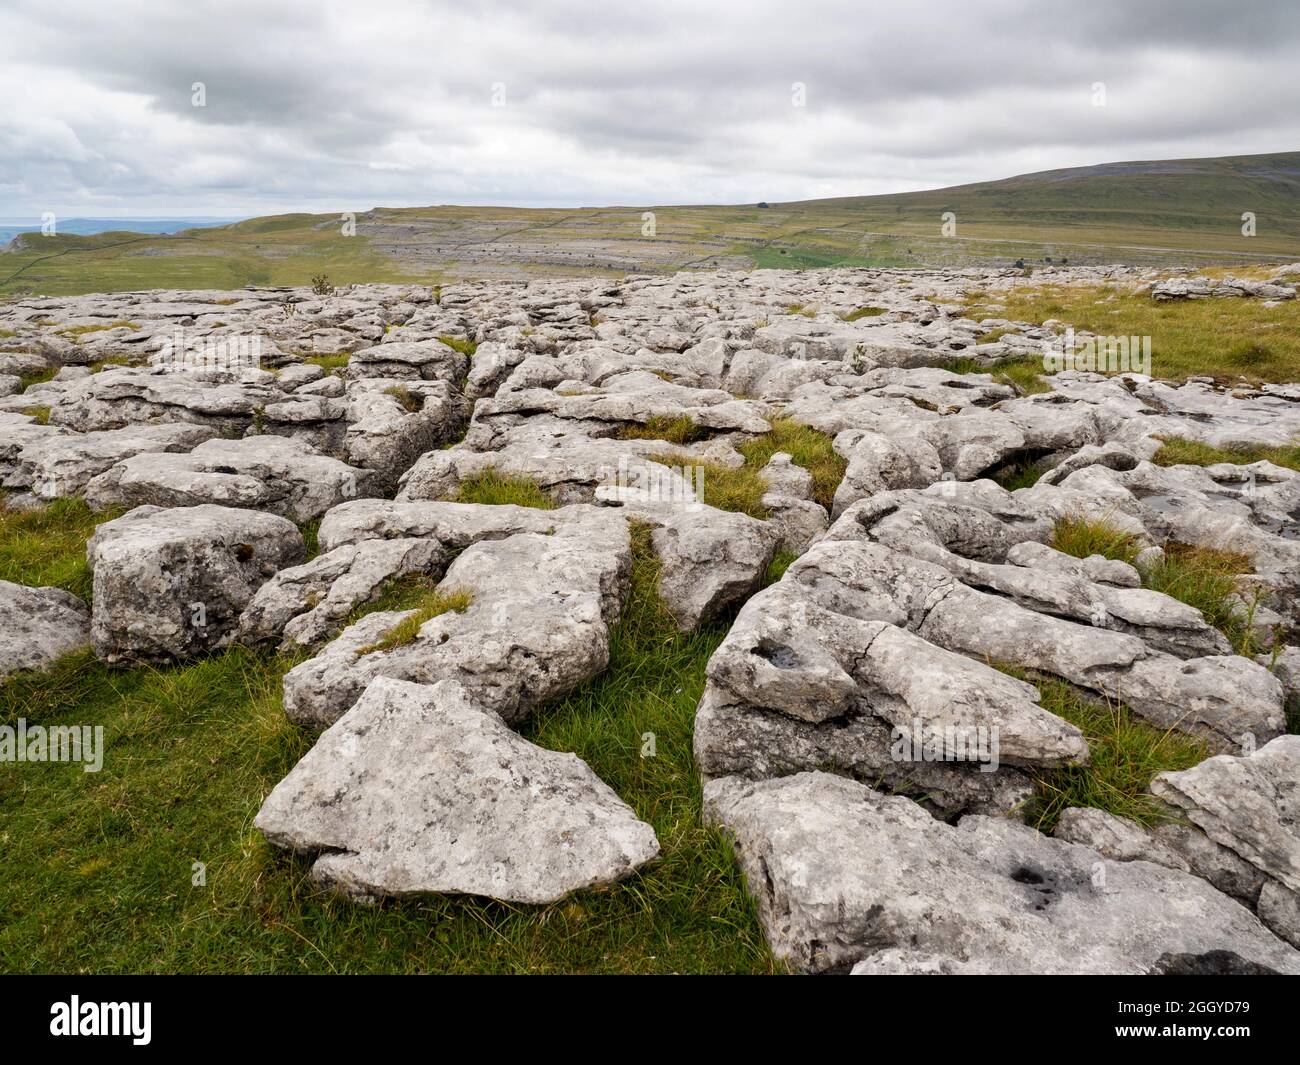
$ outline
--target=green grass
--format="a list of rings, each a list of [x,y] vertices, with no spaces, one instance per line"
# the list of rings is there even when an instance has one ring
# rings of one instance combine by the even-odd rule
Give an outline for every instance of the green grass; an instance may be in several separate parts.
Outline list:
[[[862,306],[851,311],[840,315],[841,319],[846,322],[853,322],[868,317],[873,317],[885,313],[885,309],[872,306]]]
[[[471,357],[476,353],[478,343],[470,339],[460,338],[449,336],[439,336],[438,340],[449,347],[456,351]]]
[[[1258,637],[1252,624],[1253,609],[1237,595],[1238,577],[1254,572],[1247,556],[1210,548],[1170,542],[1164,545],[1164,559],[1142,572],[1143,587],[1168,595],[1199,610],[1207,623],[1223,632],[1237,654],[1251,656],[1259,652]],[[1052,544],[1057,549],[1080,559],[1095,554],[1133,564],[1141,547],[1134,537],[1104,522],[1068,519],[1056,523]]]
[[[416,413],[422,410],[424,405],[424,397],[403,384],[385,388],[385,393],[394,397],[407,412]]]
[[[833,437],[787,418],[776,418],[771,421],[771,432],[741,444],[738,449],[746,459],[746,466],[760,470],[776,453],[783,452],[790,454],[794,463],[807,469],[813,476],[813,499],[829,511],[831,507],[835,491],[842,481],[848,462],[833,450]]]
[[[1068,518],[1057,522],[1054,528],[1051,546],[1064,553],[1079,558],[1100,555],[1106,559],[1122,561],[1132,565],[1141,549],[1141,545],[1133,535],[1118,529],[1103,521]]]
[[[303,358],[303,363],[320,366],[328,374],[336,373],[340,370],[346,368],[350,360],[350,353],[336,353],[311,356]]]
[[[958,357],[948,362],[943,368],[955,374],[989,373],[995,382],[1015,388],[1022,396],[1052,391],[1051,386],[1044,378],[1042,359],[1027,357],[1012,359],[991,366],[984,366],[971,357]]]
[[[1300,301],[1291,300],[1266,308],[1260,300],[1230,298],[1161,302],[1110,287],[1026,286],[999,298],[999,305],[973,305],[966,308],[967,315],[976,319],[993,316],[1036,323],[1052,318],[1097,336],[1152,337],[1151,373],[1158,378],[1181,380],[1191,376],[1206,376],[1229,382],[1242,378],[1252,381],[1292,382],[1300,375]]]
[[[659,571],[645,529],[635,531],[632,588],[621,620],[612,633],[610,667],[598,677],[528,722],[527,736],[545,747],[577,753],[655,828],[662,847],[661,858],[625,882],[542,907],[514,906],[465,897],[433,897],[362,907],[317,892],[306,878],[310,862],[273,850],[250,825],[263,797],[309,748],[313,737],[285,720],[279,682],[294,661],[237,647],[207,659],[168,669],[112,670],[83,655],[66,659],[46,674],[20,674],[0,688],[0,721],[105,726],[105,768],[94,775],[72,765],[0,764],[0,912],[0,968],[7,972],[308,973],[420,972],[559,973],[775,972],[728,842],[700,822],[700,786],[691,754],[692,727],[706,662],[726,632],[723,622],[693,634],[680,634],[655,593]]]
[[[30,387],[35,384],[49,382],[54,378],[57,372],[56,368],[51,367],[43,370],[37,371],[27,374],[20,375],[20,386],[22,391],[26,391]]]
[[[414,607],[415,613],[408,616],[386,632],[376,643],[358,649],[358,655],[390,650],[413,643],[416,639],[422,626],[432,618],[451,612],[465,612],[473,601],[473,594],[463,588],[445,591],[435,590],[425,596],[418,606]]]
[[[1161,771],[1190,769],[1212,753],[1202,741],[1181,732],[1159,730],[1137,717],[1123,704],[1094,700],[1067,683],[1054,678],[1031,677],[1013,667],[999,666],[1004,672],[1036,684],[1042,695],[1041,706],[1080,728],[1090,747],[1090,765],[1034,772],[1035,795],[1025,813],[1027,823],[1047,833],[1053,832],[1062,810],[1073,806],[1097,808],[1150,826],[1166,815],[1146,790],[1152,778]]]
[[[673,455],[656,456],[655,461],[665,465],[699,469],[703,487],[703,502],[718,509],[746,514],[764,521],[770,513],[761,501],[768,489],[757,468],[748,465],[735,468],[712,462],[702,461],[688,453],[682,452]]]
[[[22,408],[21,413],[33,418],[36,423],[40,425],[48,425],[49,418],[51,413],[51,407],[42,405],[34,406]]]
[[[1300,471],[1300,445],[1285,447],[1242,447],[1225,449],[1182,438],[1165,438],[1152,461],[1159,466],[1170,466],[1183,464],[1206,466],[1222,463],[1245,464],[1266,460],[1276,465]]]
[[[0,509],[0,579],[34,587],[49,586],[59,587],[89,602],[91,594],[92,575],[85,557],[85,542],[96,526],[116,516],[115,512],[94,513],[81,499],[59,499],[35,511],[15,512]]]
[[[1165,558],[1142,575],[1144,586],[1163,593],[1201,610],[1207,622],[1227,635],[1236,653],[1249,656],[1258,653],[1253,628],[1243,616],[1240,598],[1236,594],[1238,576],[1254,572],[1250,560],[1244,556],[1211,548],[1171,543],[1165,545]]]
[[[118,320],[110,323],[75,326],[63,328],[56,331],[60,334],[75,339],[87,334],[119,328],[125,328],[137,332],[140,328],[138,323],[126,320]]]
[[[653,439],[664,440],[679,445],[685,445],[707,440],[711,435],[709,430],[694,423],[688,415],[674,417],[659,415],[650,417],[643,423],[629,423],[620,426],[613,436],[618,439]]]
[[[1021,461],[1015,462],[996,471],[992,475],[992,479],[1003,488],[1010,491],[1033,486],[1048,469],[1041,461]]]
[[[317,518],[299,525],[299,529],[303,539],[306,552],[306,560],[310,561],[314,559],[320,554],[319,531],[321,519]]]
[[[505,475],[494,469],[490,469],[463,480],[453,498],[457,502],[490,505],[514,505],[539,509],[554,509],[556,504],[541,487],[527,478]]]
[[[764,576],[763,588],[773,584],[781,579],[791,564],[798,559],[799,555],[789,551],[778,551],[774,556]]]

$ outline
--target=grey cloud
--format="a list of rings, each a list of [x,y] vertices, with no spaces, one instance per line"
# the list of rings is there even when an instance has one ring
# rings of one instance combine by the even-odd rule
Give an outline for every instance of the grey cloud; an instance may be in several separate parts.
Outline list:
[[[706,202],[870,193],[987,179],[1022,171],[1121,159],[1293,149],[1300,133],[1300,4],[1267,2],[1231,7],[1201,0],[1130,3],[865,3],[834,0],[702,4],[678,0],[622,6],[567,0],[443,3],[369,1],[363,5],[249,2],[168,4],[16,0],[0,18],[0,90],[22,105],[0,113],[0,216],[82,204],[131,212],[202,206],[240,213],[328,204]],[[1107,82],[1108,107],[1090,105],[1094,81]],[[791,82],[807,84],[807,107],[791,106]],[[191,107],[190,85],[205,82],[208,106]],[[491,107],[494,82],[505,82],[507,107]]]

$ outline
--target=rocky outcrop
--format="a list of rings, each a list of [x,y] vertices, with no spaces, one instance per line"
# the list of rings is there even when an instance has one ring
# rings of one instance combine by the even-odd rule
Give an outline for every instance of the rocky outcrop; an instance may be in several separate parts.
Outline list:
[[[811,772],[757,783],[724,777],[705,786],[706,815],[734,838],[740,862],[758,902],[760,917],[776,956],[799,971],[872,973],[1137,974],[1161,971],[1175,957],[1225,951],[1271,972],[1300,973],[1300,954],[1267,930],[1251,912],[1197,877],[1143,861],[1112,862],[1087,847],[1057,841],[1005,818],[968,815],[953,826],[936,819],[908,798],[885,795],[859,783],[823,773]]]
[[[87,556],[94,575],[92,635],[96,653],[107,661],[163,661],[188,657],[227,645],[234,637],[240,615],[262,583],[283,567],[302,563],[305,545],[297,528],[283,517],[247,510],[205,505],[170,509],[145,505],[98,527],[87,545]]]

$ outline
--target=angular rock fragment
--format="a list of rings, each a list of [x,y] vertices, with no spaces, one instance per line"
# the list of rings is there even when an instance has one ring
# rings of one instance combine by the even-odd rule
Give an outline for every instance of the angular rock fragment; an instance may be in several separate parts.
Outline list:
[[[94,575],[92,635],[96,653],[106,661],[161,661],[187,657],[224,646],[233,638],[240,615],[258,588],[278,570],[304,561],[303,538],[295,525],[284,518],[254,511],[206,505],[168,509],[144,505],[98,527],[87,544],[87,556]]]
[[[705,816],[732,836],[774,955],[801,971],[870,973],[1144,973],[1156,970],[1172,955],[1230,951],[1247,962],[1279,972],[1300,973],[1300,954],[1266,929],[1252,913],[1199,878],[1145,862],[1109,862],[1088,848],[1057,841],[1005,818],[967,815],[954,826],[934,818],[909,799],[884,795],[861,784],[823,773],[810,772],[756,783],[726,777],[705,785]]]
[[[54,587],[31,587],[0,580],[0,681],[17,670],[45,668],[60,658],[90,645],[90,613],[83,601],[70,593]]]
[[[545,904],[579,890],[623,880],[659,853],[655,833],[575,755],[544,750],[522,739],[460,685],[448,680],[425,686],[381,677],[370,684],[357,704],[328,730],[267,798],[253,823],[276,845],[316,855],[312,879],[358,899],[440,893],[477,895],[514,903]]]
[[[370,494],[371,473],[322,454],[305,442],[279,436],[256,436],[235,440],[209,440],[186,454],[140,454],[118,463],[86,485],[87,503],[98,509],[144,505],[189,506],[208,504],[256,509],[283,516],[300,523],[312,521],[340,502]]]

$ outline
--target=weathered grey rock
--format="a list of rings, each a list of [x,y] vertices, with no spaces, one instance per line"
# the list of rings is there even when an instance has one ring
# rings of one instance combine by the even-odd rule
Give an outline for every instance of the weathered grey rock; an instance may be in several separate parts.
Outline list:
[[[690,631],[744,600],[759,588],[778,544],[779,534],[773,526],[744,514],[719,510],[703,503],[659,502],[650,491],[612,491],[597,489],[597,499],[618,503],[618,508],[627,518],[652,525],[652,546],[661,563],[657,589],[667,608],[684,631]]]
[[[579,890],[623,880],[659,853],[655,833],[576,756],[544,750],[522,739],[460,685],[446,680],[427,686],[380,678],[371,683],[357,704],[326,732],[265,801],[254,823],[275,845],[319,855],[312,866],[312,878],[356,898],[444,893],[478,895],[513,903],[544,904]]]
[[[761,920],[776,957],[802,971],[1018,973],[1148,973],[1167,956],[1225,950],[1278,972],[1300,972],[1300,955],[1262,926],[1250,912],[1199,878],[1145,862],[1107,862],[1095,851],[1049,838],[1007,819],[968,814],[955,827],[933,818],[910,799],[882,795],[863,785],[823,773],[804,773],[755,783],[729,778],[709,782],[705,790],[705,816],[733,837],[740,862],[758,902]]]
[[[1300,942],[1300,923],[1295,922],[1300,886],[1300,736],[1288,735],[1278,737],[1245,757],[1215,756],[1186,771],[1160,773],[1151,783],[1152,793],[1175,809],[1215,843],[1243,859],[1266,876],[1267,900],[1260,894],[1260,918],[1279,922],[1273,929],[1292,942]]]
[[[1054,834],[1057,839],[1086,846],[1108,859],[1115,861],[1143,860],[1186,872],[1193,871],[1176,850],[1134,821],[1098,809],[1072,807],[1062,812]]]
[[[351,376],[362,377],[441,381],[454,385],[464,380],[469,367],[469,357],[438,340],[425,340],[414,342],[398,342],[375,345],[353,352],[349,360],[348,371]]]
[[[82,493],[90,480],[119,462],[137,455],[183,451],[187,451],[210,438],[214,431],[203,425],[165,424],[74,434],[48,435],[26,444],[16,457],[16,469],[7,481],[8,485],[29,487],[33,494],[42,499],[64,498]]]
[[[322,454],[303,441],[277,436],[256,436],[235,440],[209,440],[186,454],[141,454],[119,462],[86,485],[86,501],[94,508],[143,505],[190,506],[209,504],[257,509],[284,516],[301,523],[314,520],[342,501],[370,494],[371,473]]]
[[[171,509],[143,506],[98,527],[87,544],[87,556],[94,575],[92,635],[96,653],[107,661],[159,661],[187,657],[224,646],[233,638],[238,620],[257,588],[278,570],[304,561],[303,538],[292,522],[278,516],[245,510],[206,505]]]
[[[239,638],[248,643],[279,640],[282,650],[313,646],[337,634],[349,616],[358,607],[377,599],[390,579],[417,573],[440,579],[451,554],[435,539],[366,540],[334,549],[302,565],[282,569],[258,589],[239,620]]]
[[[55,587],[31,587],[0,580],[0,680],[17,670],[45,668],[63,656],[90,646],[90,614],[84,602],[76,596]]]
[[[290,670],[284,678],[285,711],[293,721],[316,727],[329,726],[348,710],[373,678],[383,676],[422,683],[451,678],[463,684],[477,699],[511,723],[521,720],[537,706],[559,697],[606,668],[610,625],[617,619],[630,571],[630,541],[625,521],[615,513],[594,511],[588,521],[557,525],[551,535],[521,532],[503,539],[482,540],[465,549],[448,568],[438,590],[468,592],[472,598],[467,610],[436,615],[423,623],[415,640],[386,649],[376,648],[386,634],[417,611],[372,613],[348,628],[311,659]]]
[[[469,401],[452,385],[440,380],[425,382],[367,378],[349,383],[348,422],[343,444],[346,460],[354,466],[374,471],[377,480],[386,488],[395,486],[399,477],[424,453],[458,438],[469,419],[471,408]],[[404,402],[409,396],[419,409],[408,409]]]

